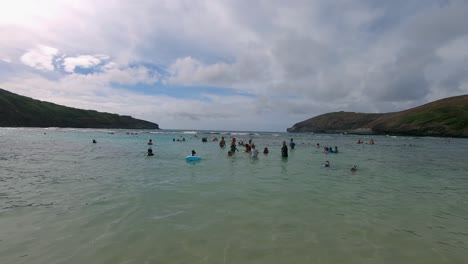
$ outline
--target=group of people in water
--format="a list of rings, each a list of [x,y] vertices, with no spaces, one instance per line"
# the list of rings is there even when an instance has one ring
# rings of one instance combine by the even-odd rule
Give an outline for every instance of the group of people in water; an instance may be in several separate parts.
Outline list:
[[[240,141],[236,143],[236,138],[233,137],[230,144],[230,149],[227,154],[228,158],[229,157],[233,156],[236,151],[238,152],[240,150],[236,147],[241,146],[245,147],[245,152],[249,153],[251,157],[255,157],[254,158],[258,157],[259,151],[256,147],[256,145],[252,142],[251,138],[246,144],[242,141]],[[286,141],[283,141],[283,144],[281,150],[282,157],[287,158],[288,156],[288,148],[286,144]],[[219,145],[222,149],[223,148],[227,145],[226,144],[224,137],[222,137],[220,143],[219,141]],[[291,149],[294,149],[295,145],[295,143],[292,138],[290,144]],[[263,150],[263,154],[269,154],[269,150],[267,146]]]
[[[363,140],[359,139],[358,138],[357,144],[364,144],[365,142]],[[369,143],[370,145],[374,145],[375,143],[373,139],[370,139]]]
[[[227,153],[227,157],[232,157],[235,153],[239,151],[238,147],[244,147],[246,152],[253,158],[257,158],[259,154],[259,151],[256,146],[250,138],[246,144],[242,141],[237,142],[235,136],[231,140],[228,152]],[[291,138],[289,144],[285,141],[282,142],[281,153],[282,158],[288,158],[288,144],[291,150],[293,150],[296,144],[293,138]],[[336,145],[334,148],[330,147],[323,147],[323,154],[338,153],[338,148]],[[152,148],[153,142],[151,138],[147,143],[148,147],[147,152],[147,156],[154,156]],[[215,142],[219,141],[219,147],[224,148],[226,147],[226,141],[224,137],[221,137],[221,141],[216,138],[211,141]],[[332,166],[328,160],[321,166],[329,168]],[[355,164],[350,170],[353,174],[357,172],[357,167]],[[267,146],[263,150],[263,154],[269,154],[269,150]],[[194,157],[196,156],[196,151],[192,149],[191,156]],[[202,137],[202,142],[206,142],[208,141],[206,137]],[[373,145],[375,143],[373,139],[371,139],[369,144]],[[363,144],[364,142],[359,139],[357,144]],[[317,142],[317,148],[320,148],[320,144]],[[93,143],[97,143],[95,139],[93,139]],[[183,140],[177,140],[178,141],[185,141],[185,137]],[[176,141],[174,138],[173,141]]]
[[[325,154],[334,153],[338,153],[338,148],[336,145],[334,149],[331,147],[324,147],[323,153]]]
[[[257,158],[259,154],[259,150],[257,149],[255,144],[253,143],[251,139],[246,143],[242,142],[244,141],[240,141],[236,143],[236,138],[233,137],[230,144],[230,148],[227,154],[228,158],[234,155],[237,150],[237,152],[239,151],[237,147],[239,146],[239,147],[243,146],[245,148],[245,152],[249,153],[250,157]],[[219,146],[222,148],[226,147],[226,142],[223,136],[219,142]],[[266,146],[263,151],[263,154],[269,154],[269,150]]]

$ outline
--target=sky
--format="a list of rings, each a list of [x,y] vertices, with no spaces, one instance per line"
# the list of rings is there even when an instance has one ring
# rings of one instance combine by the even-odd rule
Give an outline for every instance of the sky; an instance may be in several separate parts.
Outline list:
[[[157,123],[163,129],[195,129],[251,131],[284,131],[296,123],[324,113],[342,111],[365,112],[386,112],[399,111],[450,96],[468,94],[468,0],[311,0],[307,1],[247,0],[138,0],[72,0],[2,0],[0,11],[0,88],[37,99],[73,107],[128,115]]]

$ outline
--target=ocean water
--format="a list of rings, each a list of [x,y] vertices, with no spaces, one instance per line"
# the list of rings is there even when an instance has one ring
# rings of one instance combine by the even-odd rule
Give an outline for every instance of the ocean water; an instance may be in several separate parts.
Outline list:
[[[468,139],[374,136],[375,145],[355,144],[359,138],[369,143],[369,136],[272,133],[243,133],[199,131],[133,131],[128,130],[0,128],[0,263],[228,263],[435,263],[468,263]],[[227,149],[222,149],[210,139],[221,136],[246,141],[252,139],[259,149],[269,148],[271,153],[252,159],[241,149],[231,158],[226,157]],[[289,158],[283,160],[280,155],[281,141],[295,139],[296,148],[289,151]],[[340,154],[324,154],[317,145],[339,147]],[[203,161],[189,163],[184,160],[195,149]],[[145,156],[148,139],[153,139],[154,157]],[[352,165],[358,165],[357,174],[349,172]],[[331,164],[331,169],[321,166],[327,159]],[[209,142],[202,142],[201,137],[208,137]],[[185,137],[185,142],[172,142]]]

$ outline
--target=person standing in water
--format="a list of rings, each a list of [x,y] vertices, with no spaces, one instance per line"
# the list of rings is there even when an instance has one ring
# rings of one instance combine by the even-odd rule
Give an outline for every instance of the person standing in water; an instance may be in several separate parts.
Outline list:
[[[259,153],[260,152],[256,149],[255,144],[252,144],[251,146],[251,150],[250,154],[253,158],[257,158]]]
[[[295,141],[294,143],[293,138],[290,139],[290,144],[291,150],[293,150],[295,146]]]
[[[226,144],[224,137],[222,137],[220,143],[219,141],[219,146],[222,148],[224,148]]]
[[[283,141],[282,147],[281,150],[281,154],[283,158],[287,158],[288,156],[288,148],[286,142],[287,141]]]
[[[236,144],[236,139],[234,138],[232,138],[231,145],[230,144],[231,152],[234,154],[237,149]]]

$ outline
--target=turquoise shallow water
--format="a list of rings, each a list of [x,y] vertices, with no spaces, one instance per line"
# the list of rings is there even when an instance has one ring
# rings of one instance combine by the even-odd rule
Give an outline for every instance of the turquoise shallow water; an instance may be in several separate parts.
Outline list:
[[[357,139],[370,140],[368,136],[269,133],[213,133],[184,131],[138,131],[137,135],[127,134],[126,130],[60,129],[16,129],[0,128],[0,263],[425,263],[468,263],[468,139],[393,137],[375,136],[376,145],[356,144]],[[244,140],[252,139],[260,150],[268,146],[271,154],[254,159],[240,151],[230,158],[226,157],[227,149],[220,149],[216,142],[201,143],[201,137],[222,137]],[[281,141],[294,137],[297,144],[286,161],[280,157]],[[187,163],[184,159],[193,148],[204,159],[200,162]],[[317,145],[338,146],[341,153],[324,155]],[[154,158],[145,156],[147,140],[153,139]],[[355,163],[359,171],[354,175],[348,170]],[[333,164],[330,169],[321,166],[327,159]],[[185,137],[187,142],[172,142],[181,137]]]

